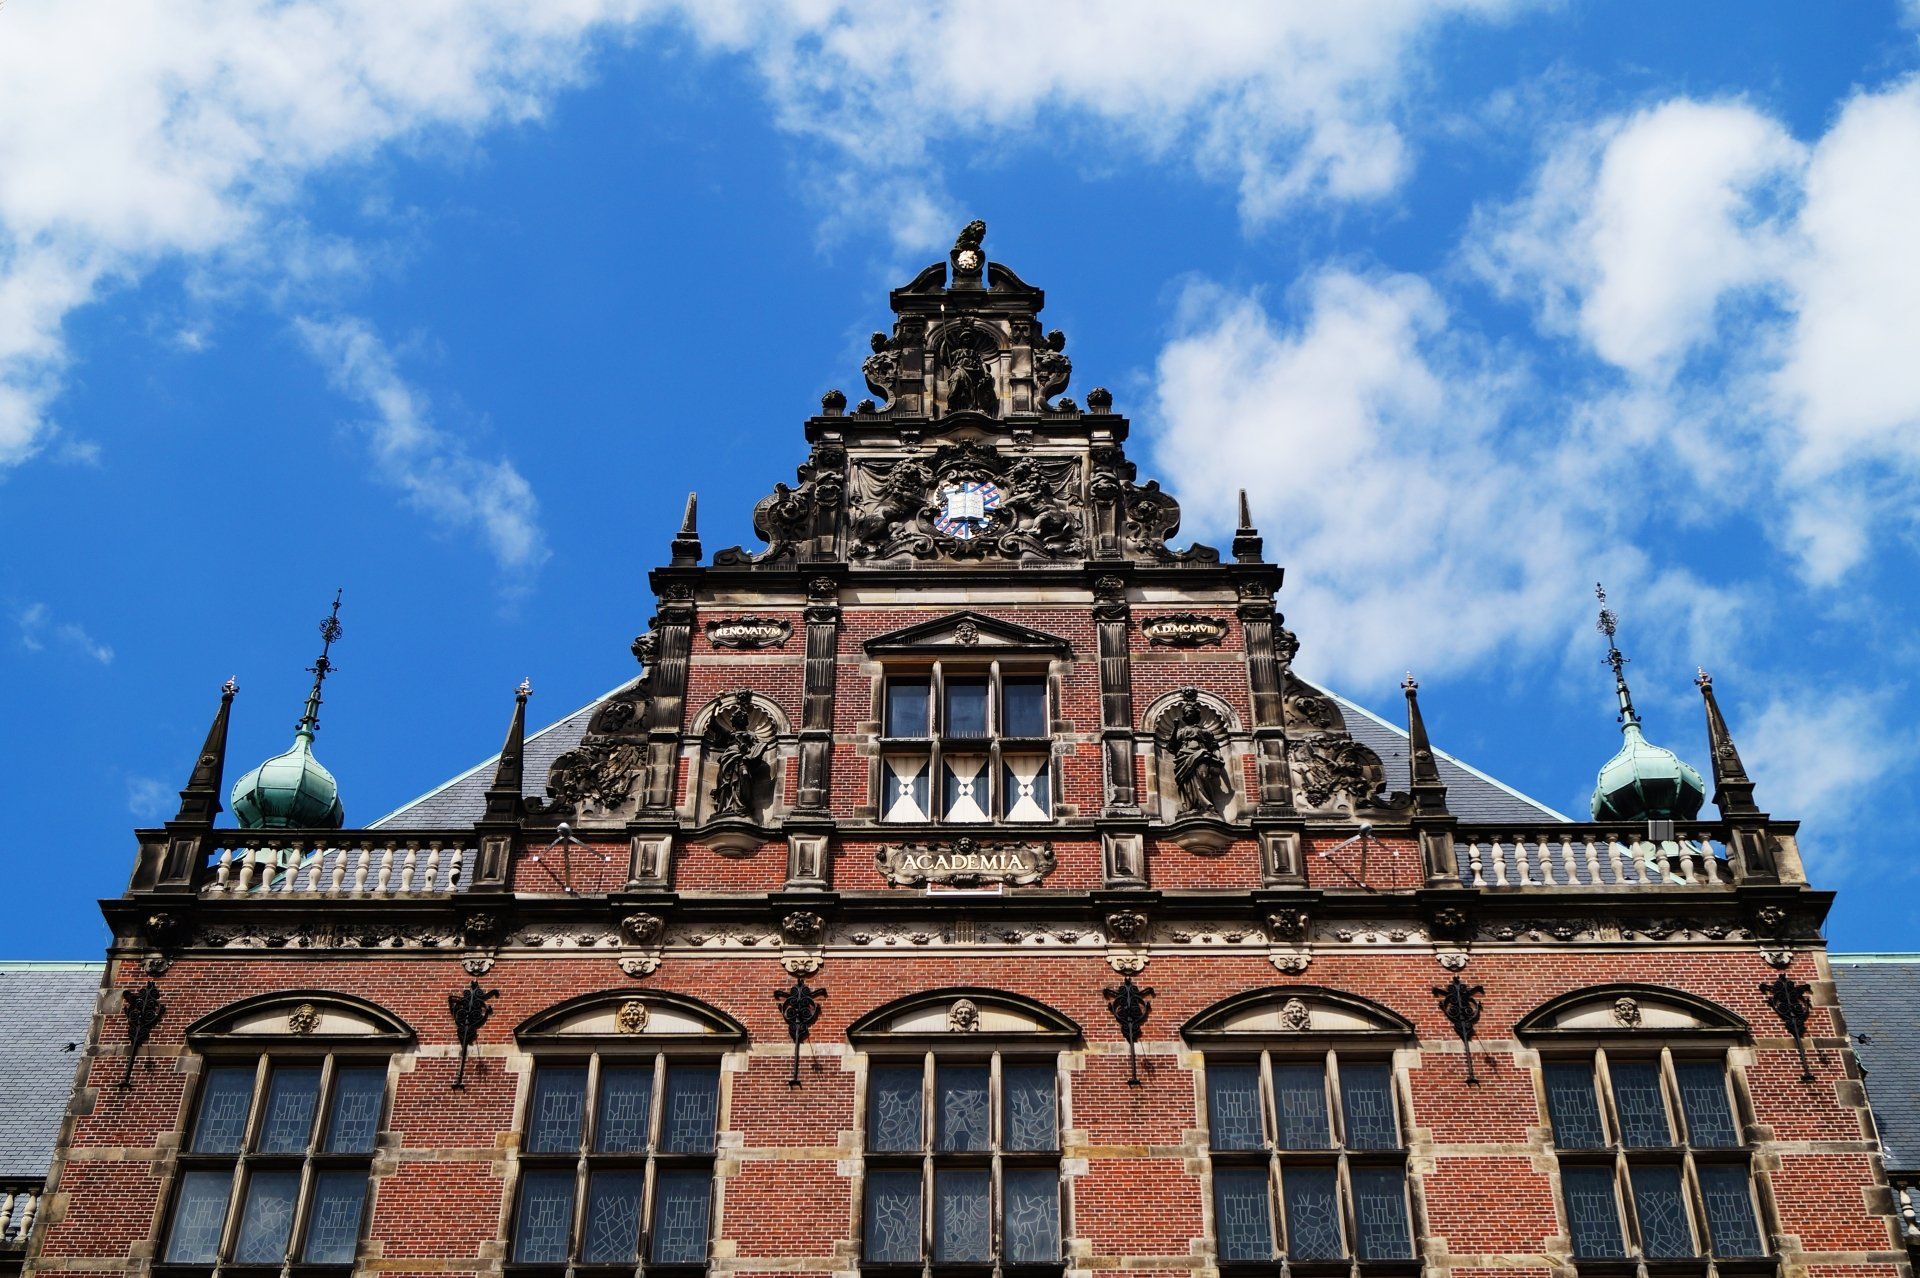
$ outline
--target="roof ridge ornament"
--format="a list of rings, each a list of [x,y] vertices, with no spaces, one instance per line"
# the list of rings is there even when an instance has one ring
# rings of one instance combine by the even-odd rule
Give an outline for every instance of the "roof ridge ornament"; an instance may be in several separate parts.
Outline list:
[[[1601,605],[1596,628],[1607,638],[1606,663],[1613,671],[1623,741],[1618,751],[1600,768],[1590,806],[1596,821],[1670,821],[1695,819],[1705,797],[1705,784],[1698,772],[1672,751],[1646,740],[1624,674],[1625,657],[1617,644],[1618,616],[1609,606],[1605,588],[1597,582],[1594,591]]]

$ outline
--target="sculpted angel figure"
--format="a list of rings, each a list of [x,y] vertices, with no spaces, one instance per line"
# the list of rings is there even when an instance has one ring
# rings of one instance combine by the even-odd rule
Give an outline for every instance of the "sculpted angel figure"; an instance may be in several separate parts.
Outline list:
[[[753,726],[750,696],[738,692],[733,702],[717,711],[707,730],[707,743],[716,760],[715,779],[711,793],[714,815],[720,817],[746,815],[751,812],[754,790],[764,769],[764,758],[771,745],[769,738]]]

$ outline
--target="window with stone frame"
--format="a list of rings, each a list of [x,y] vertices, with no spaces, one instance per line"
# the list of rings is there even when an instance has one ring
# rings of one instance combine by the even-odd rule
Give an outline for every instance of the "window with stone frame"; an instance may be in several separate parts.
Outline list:
[[[889,662],[881,687],[881,792],[877,806],[882,821],[898,823],[1050,822],[1053,818],[1052,701],[1045,658],[964,661],[941,658],[922,662]]]
[[[352,1267],[367,1213],[371,1165],[386,1105],[388,1066],[387,1056],[290,1047],[248,1056],[211,1054],[200,1078],[178,1161],[158,1260],[161,1269]],[[315,1008],[302,1007],[292,1015],[320,1018]]]
[[[862,1264],[867,1270],[952,1270],[1058,1272],[1063,1260],[1059,1057],[1004,1050],[965,1052],[957,1049],[871,1058],[866,1077],[862,1211]]]
[[[1284,1257],[1291,1264],[1411,1261],[1415,1257],[1408,1190],[1405,1128],[1390,1052],[1278,1049],[1247,1053],[1208,1051],[1205,1060],[1206,1101],[1216,1240],[1221,1267],[1270,1268]]]
[[[532,1274],[602,1269],[626,1272],[693,1272],[706,1268],[713,1223],[713,1188],[720,1101],[720,1062],[716,1055],[604,1050],[543,1055],[536,1062],[523,1123],[517,1183],[509,1225],[507,1271]]]
[[[1574,1259],[1581,1262],[1680,1261],[1710,1256],[1722,1264],[1766,1257],[1751,1173],[1752,1151],[1737,1113],[1725,1052],[1708,1047],[1610,1045],[1542,1055],[1541,1079],[1558,1162],[1562,1204]]]

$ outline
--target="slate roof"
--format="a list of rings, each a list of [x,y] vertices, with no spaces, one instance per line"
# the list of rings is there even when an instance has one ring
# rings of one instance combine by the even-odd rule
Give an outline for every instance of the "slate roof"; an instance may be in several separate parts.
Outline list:
[[[0,1179],[40,1179],[45,1177],[86,1044],[104,970],[102,963],[0,962]]]
[[[1920,954],[1834,954],[1830,960],[1843,1014],[1865,1074],[1868,1099],[1877,1121],[1889,1172],[1920,1172]]]
[[[1448,808],[1462,820],[1493,822],[1564,822],[1569,818],[1436,749],[1441,776],[1448,787]],[[466,772],[372,823],[370,828],[394,830],[465,828],[480,818],[498,757],[497,753]],[[522,791],[530,797],[543,795],[548,768],[557,756],[578,744],[601,698],[527,737]],[[1378,753],[1384,763],[1389,790],[1406,788],[1408,749],[1405,731],[1336,695],[1351,735]]]

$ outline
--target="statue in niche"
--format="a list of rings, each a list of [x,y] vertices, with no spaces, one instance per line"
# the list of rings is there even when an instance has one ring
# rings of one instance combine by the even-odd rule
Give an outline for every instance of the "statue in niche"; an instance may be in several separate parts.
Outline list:
[[[710,794],[714,817],[746,816],[752,814],[755,792],[766,773],[765,759],[772,746],[771,724],[754,712],[751,694],[744,690],[731,694],[727,702],[715,710],[704,739],[715,760],[714,780]]]
[[[1159,735],[1171,759],[1174,781],[1180,797],[1180,815],[1216,815],[1223,795],[1231,792],[1224,757],[1224,727],[1217,713],[1200,701],[1197,688],[1182,689],[1179,703],[1165,713]]]
[[[947,373],[946,411],[950,413],[969,410],[991,415],[998,413],[998,405],[993,376],[986,361],[998,353],[997,343],[985,331],[969,326],[949,330],[942,343],[942,361]]]
[[[891,405],[899,373],[899,356],[892,341],[885,332],[875,331],[870,338],[872,353],[862,362],[862,371],[866,384],[883,403]]]

